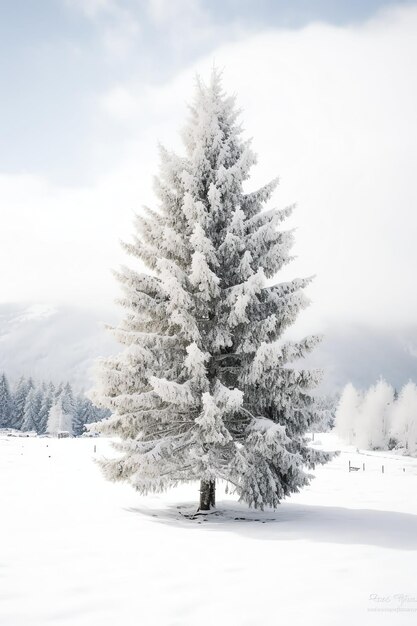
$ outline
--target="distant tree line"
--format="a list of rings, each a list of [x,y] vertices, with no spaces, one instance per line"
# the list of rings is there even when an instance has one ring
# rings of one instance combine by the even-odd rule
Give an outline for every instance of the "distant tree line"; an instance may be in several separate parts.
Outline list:
[[[10,428],[25,432],[35,432],[40,435],[45,434],[55,435],[60,431],[67,431],[75,437],[84,434],[86,425],[103,419],[109,415],[108,411],[97,407],[82,393],[74,393],[70,383],[62,383],[56,386],[50,381],[35,382],[32,378],[21,377],[14,388],[10,385],[5,372],[0,377],[0,428]]]
[[[364,449],[396,449],[403,450],[405,454],[417,455],[417,387],[415,383],[410,381],[398,392],[384,380],[380,379],[377,383],[364,392],[359,391],[350,382],[344,389],[336,412],[335,429],[338,435],[348,443]]]

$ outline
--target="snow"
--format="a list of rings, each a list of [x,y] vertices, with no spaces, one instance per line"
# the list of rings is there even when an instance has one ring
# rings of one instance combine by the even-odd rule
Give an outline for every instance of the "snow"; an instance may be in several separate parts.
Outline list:
[[[341,450],[341,454],[326,465],[319,467],[311,485],[282,503],[276,511],[250,511],[219,488],[217,512],[188,519],[183,513],[194,512],[198,494],[198,484],[185,485],[158,496],[139,496],[130,486],[106,482],[92,458],[110,453],[110,442],[105,439],[60,439],[10,437],[0,434],[1,549],[0,554],[0,624],[19,626],[40,626],[66,624],[77,626],[112,626],[116,625],[173,626],[255,626],[280,623],[354,626],[414,623],[417,606],[415,571],[417,544],[417,502],[416,498],[417,460],[385,452],[358,453],[329,434],[316,434],[313,446]],[[349,461],[361,471],[348,472]],[[410,596],[401,603],[399,595]]]

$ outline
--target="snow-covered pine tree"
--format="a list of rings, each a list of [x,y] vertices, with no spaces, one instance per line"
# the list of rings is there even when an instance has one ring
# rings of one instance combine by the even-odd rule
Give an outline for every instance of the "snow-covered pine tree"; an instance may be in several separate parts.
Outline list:
[[[43,389],[43,396],[41,405],[39,413],[38,428],[38,433],[42,434],[46,433],[48,424],[49,414],[51,408],[54,402],[55,389],[53,384],[49,382],[49,385],[45,385],[42,389]]]
[[[72,434],[72,426],[73,414],[68,413],[65,409],[65,399],[63,394],[61,394],[58,399],[55,400],[49,412],[48,418],[47,433],[56,436],[60,432],[65,431]]]
[[[335,432],[345,441],[350,444],[356,443],[357,435],[363,428],[361,421],[361,408],[363,400],[362,395],[351,383],[347,383],[343,390],[336,410],[335,423]]]
[[[0,377],[0,428],[6,428],[12,426],[12,399],[9,386],[8,381],[4,372]]]
[[[410,380],[401,390],[400,394],[394,404],[392,414],[392,424],[391,435],[406,452],[413,455],[417,454],[417,385]]]
[[[75,402],[72,387],[70,383],[66,383],[60,395],[62,399],[63,408],[66,413],[73,415],[75,410]]]
[[[26,399],[25,406],[23,421],[21,429],[23,431],[34,431],[38,432],[39,426],[39,415],[42,403],[43,396],[40,388],[36,389],[37,388],[32,387],[29,392]]]
[[[78,394],[74,399],[74,412],[72,425],[73,431],[74,436],[79,436],[84,432],[84,428],[85,420],[84,422],[85,401],[86,399],[84,395]]]
[[[13,416],[12,427],[16,429],[21,429],[23,424],[25,409],[25,405],[28,393],[33,386],[33,382],[32,379],[27,380],[23,377],[21,377],[18,383],[15,391],[13,395]]]
[[[96,407],[90,399],[83,393],[80,393],[74,399],[74,406],[73,431],[74,436],[79,436],[86,432],[85,426],[97,422],[109,417],[110,413],[107,409]]]
[[[125,248],[149,267],[149,273],[141,273],[125,268],[118,275],[125,294],[121,302],[128,312],[123,323],[113,331],[125,348],[119,356],[103,360],[93,399],[113,412],[111,417],[98,425],[99,432],[119,436],[121,457],[102,463],[107,478],[128,481],[141,493],[161,490],[184,481],[200,480],[200,509],[207,510],[215,503],[215,479],[227,480],[251,507],[276,506],[282,498],[309,483],[308,467],[327,461],[330,455],[308,448],[305,434],[316,418],[310,391],[317,384],[317,373],[290,366],[316,345],[318,337],[309,337],[297,342],[283,341],[281,336],[307,302],[302,290],[311,279],[295,279],[290,282],[270,284],[269,280],[288,262],[294,233],[277,229],[293,208],[263,210],[277,184],[276,179],[253,193],[243,189],[256,158],[248,141],[243,140],[234,99],[223,94],[219,73],[214,71],[209,86],[197,81],[197,94],[183,135],[186,154],[183,158],[161,148],[161,173],[155,184],[160,203],[158,210],[148,209],[136,219],[137,237]]]
[[[336,410],[340,399],[339,395],[326,395],[316,397],[316,410],[319,416],[318,420],[311,428],[312,432],[329,432],[334,427]]]
[[[356,442],[358,446],[368,449],[387,449],[391,427],[390,422],[394,401],[394,389],[384,380],[380,378],[377,383],[369,388],[364,398],[361,409],[361,414],[360,427],[357,431],[357,435]]]
[[[59,399],[64,390],[64,383],[62,382],[60,382],[58,386],[55,388],[54,395],[54,399],[57,400]]]

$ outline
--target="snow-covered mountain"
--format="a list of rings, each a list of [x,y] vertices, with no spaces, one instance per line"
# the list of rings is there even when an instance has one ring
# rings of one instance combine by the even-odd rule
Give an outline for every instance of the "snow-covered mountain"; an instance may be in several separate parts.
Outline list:
[[[117,347],[110,333],[105,331],[104,322],[113,322],[108,313],[104,314],[73,307],[53,307],[37,304],[28,305],[0,304],[0,371],[4,370],[12,381],[23,375],[56,381],[68,380],[81,389],[90,387],[92,380],[92,368],[97,357],[109,354]]]
[[[0,371],[5,371],[12,381],[23,374],[56,381],[69,380],[78,388],[88,388],[93,381],[92,368],[97,357],[108,355],[119,349],[111,334],[105,330],[104,323],[116,323],[119,318],[117,311],[95,311],[72,307],[54,307],[38,304],[25,305],[0,304]],[[323,368],[325,372],[322,388],[326,393],[338,390],[351,380],[358,388],[366,388],[382,376],[398,389],[410,379],[417,381],[417,327],[392,330],[378,330],[363,326],[338,326],[334,325],[325,330],[324,339],[309,358],[309,366]]]
[[[417,382],[417,326],[387,329],[378,329],[362,325],[334,325],[325,329],[323,341],[308,358],[308,365],[325,369],[322,386],[322,390],[327,393],[339,390],[350,380],[358,389],[366,389],[377,381],[381,376],[398,390],[411,379]]]

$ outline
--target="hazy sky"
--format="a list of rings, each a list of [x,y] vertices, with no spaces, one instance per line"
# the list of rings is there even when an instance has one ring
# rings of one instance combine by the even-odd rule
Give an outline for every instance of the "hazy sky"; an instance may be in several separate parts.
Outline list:
[[[282,277],[318,274],[310,293],[315,303],[302,322],[308,330],[341,320],[382,325],[410,325],[417,319],[415,272],[417,265],[417,112],[417,4],[410,2],[387,3],[382,0],[342,1],[135,0],[4,0],[0,5],[0,78],[3,89],[0,101],[0,232],[1,302],[45,302],[107,308],[119,293],[109,270],[126,261],[119,248],[119,239],[129,237],[133,212],[153,202],[152,176],[157,170],[157,141],[181,150],[178,132],[186,115],[186,102],[192,98],[194,72],[207,76],[214,62],[224,69],[224,87],[237,94],[248,136],[252,136],[259,160],[251,185],[261,184],[278,173],[282,182],[275,201],[282,206],[295,200],[299,205],[290,226],[297,226],[296,260]]]

